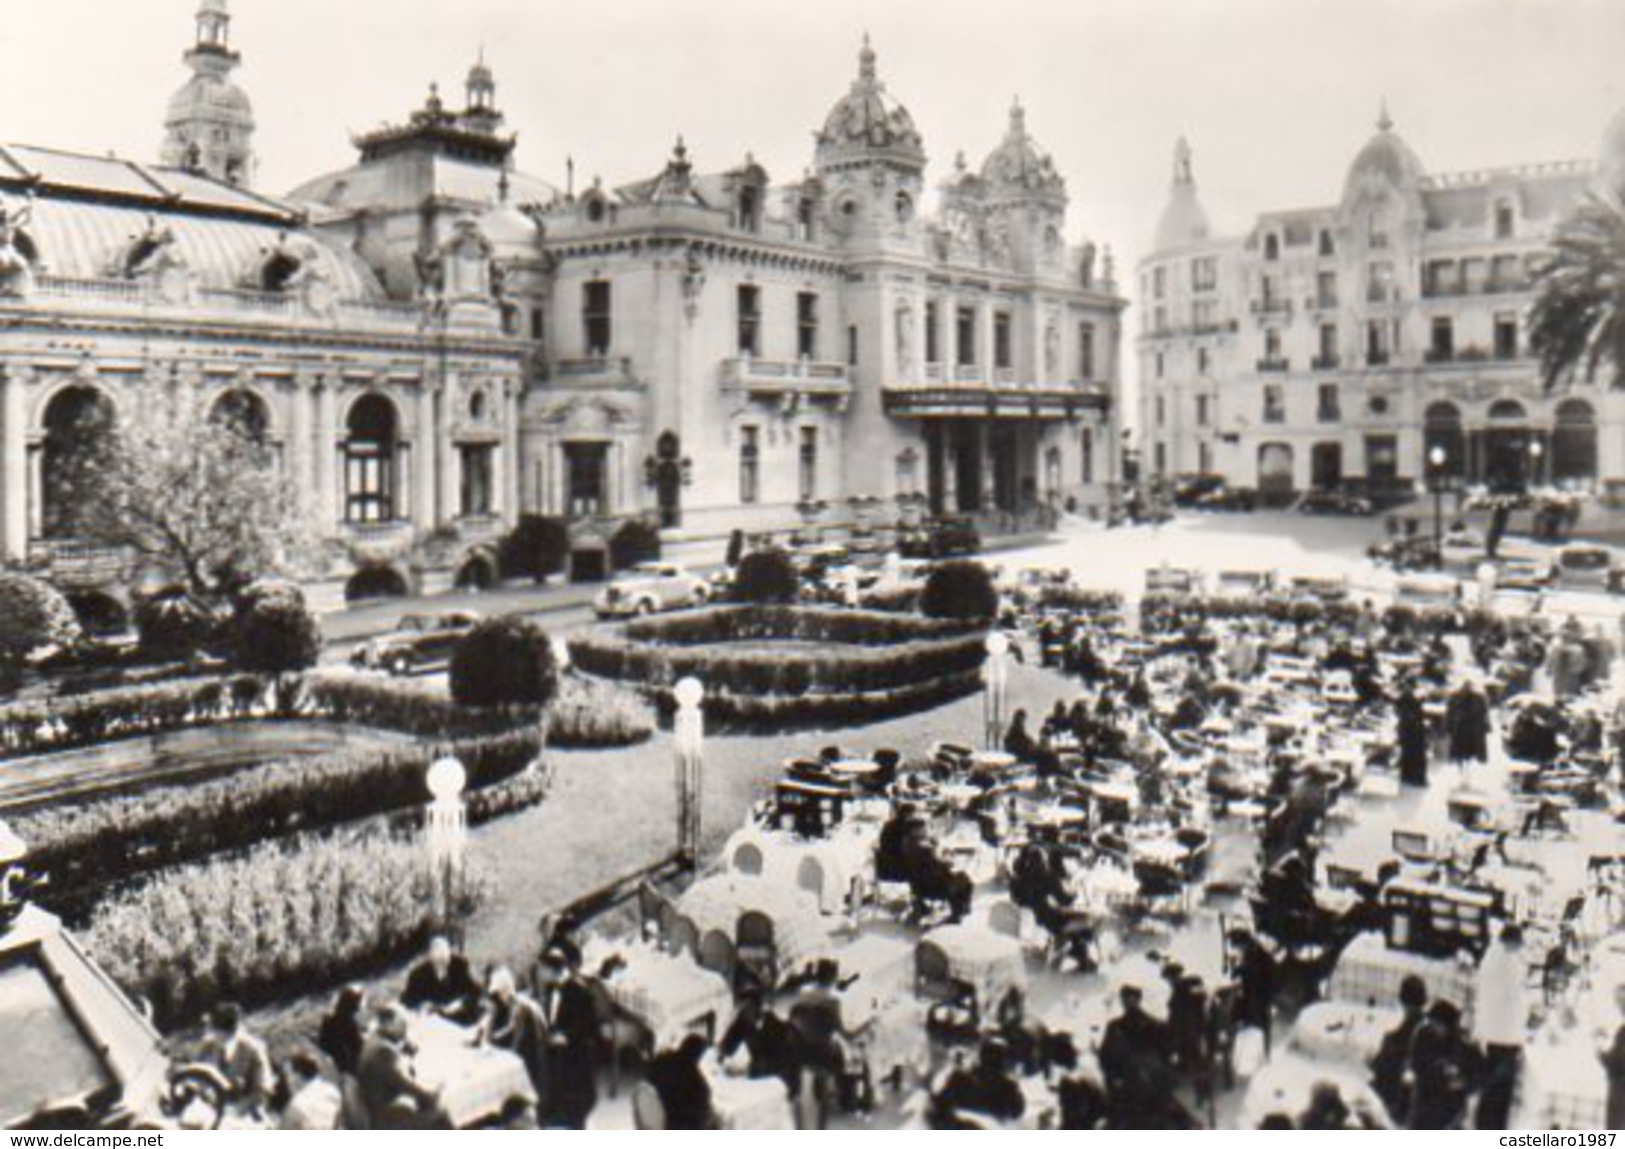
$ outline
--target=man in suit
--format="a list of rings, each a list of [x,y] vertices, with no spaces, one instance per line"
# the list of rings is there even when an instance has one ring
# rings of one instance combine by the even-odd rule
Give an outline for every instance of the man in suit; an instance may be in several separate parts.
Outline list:
[[[598,1033],[597,1010],[590,990],[579,979],[563,950],[550,946],[538,963],[538,1003],[545,1031],[545,1087],[539,1112],[543,1127],[583,1129],[597,1100],[593,1052]]]
[[[425,958],[410,971],[400,1002],[410,1009],[438,1014],[460,1024],[470,1024],[477,1019],[479,1008],[479,989],[465,957],[454,953],[447,938],[437,935],[431,939]]]
[[[418,1080],[412,1064],[412,1054],[407,1041],[408,1014],[402,1006],[392,1003],[381,1012],[374,1034],[363,1046],[357,1076],[362,1103],[372,1129],[449,1129],[453,1125],[440,1102],[439,1091],[428,1087]]]

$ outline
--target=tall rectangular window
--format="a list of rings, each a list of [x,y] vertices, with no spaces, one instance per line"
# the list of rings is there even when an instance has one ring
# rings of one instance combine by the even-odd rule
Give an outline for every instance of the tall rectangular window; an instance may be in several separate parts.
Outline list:
[[[1319,329],[1319,343],[1318,366],[1325,368],[1333,368],[1339,364],[1338,345],[1339,339],[1337,326],[1333,324],[1322,324]]]
[[[1081,479],[1084,484],[1090,484],[1094,482],[1094,437],[1092,428],[1085,427],[1081,435]]]
[[[1336,422],[1341,419],[1339,386],[1333,382],[1318,386],[1317,403],[1317,420],[1323,423]]]
[[[1517,316],[1511,313],[1504,313],[1495,315],[1494,326],[1494,354],[1497,359],[1507,360],[1517,358],[1519,351],[1518,323]]]
[[[1217,259],[1213,257],[1204,257],[1194,260],[1191,265],[1192,273],[1192,290],[1198,292],[1213,291],[1217,285]]]
[[[740,429],[741,439],[739,453],[739,499],[742,504],[756,504],[759,496],[759,472],[760,460],[759,427],[747,426]]]
[[[1367,325],[1366,338],[1366,357],[1368,365],[1375,366],[1386,365],[1390,359],[1390,345],[1388,339],[1386,325],[1379,321],[1369,321]]]
[[[1079,357],[1079,377],[1084,381],[1095,379],[1095,324],[1085,322],[1079,324],[1078,335]]]
[[[961,366],[973,366],[977,360],[976,337],[976,310],[971,307],[960,307],[957,312],[956,325],[956,363]]]
[[[1268,384],[1263,388],[1262,421],[1266,423],[1283,423],[1286,415],[1283,388],[1277,384]]]
[[[545,311],[540,308],[533,308],[530,314],[530,338],[534,341],[541,342],[545,337]]]
[[[607,512],[607,464],[608,444],[601,442],[572,442],[564,444],[567,514],[576,517],[596,516]]]
[[[494,447],[490,445],[464,445],[459,448],[460,458],[460,516],[465,517],[481,517],[492,514],[493,468]]]
[[[857,367],[859,363],[859,333],[857,325],[850,325],[847,329],[847,362],[850,367]]]
[[[1367,301],[1376,303],[1389,302],[1394,298],[1393,279],[1393,265],[1385,260],[1369,263],[1367,270]]]
[[[994,314],[994,367],[1001,369],[1009,369],[1013,364],[1012,345],[1012,321],[1010,313],[1001,311]]]
[[[1162,299],[1166,292],[1166,269],[1159,266],[1153,270],[1153,298]]]
[[[1316,298],[1318,307],[1324,309],[1336,308],[1338,304],[1337,275],[1335,271],[1322,271],[1317,274],[1316,285],[1317,289]]]
[[[588,281],[583,286],[583,306],[584,338],[587,355],[594,357],[607,356],[612,346],[612,298],[610,281]]]
[[[818,498],[818,472],[819,452],[818,431],[817,427],[802,427],[800,434],[799,457],[799,489],[800,497],[804,502]]]
[[[753,285],[740,285],[737,289],[737,332],[739,353],[744,356],[754,357],[760,355],[760,289]]]
[[[935,301],[928,301],[924,307],[925,362],[933,364],[940,363],[941,359],[940,353],[939,308]]]
[[[1198,427],[1207,427],[1210,420],[1210,397],[1204,394],[1195,396],[1195,421]]]
[[[1452,318],[1447,316],[1437,316],[1432,319],[1430,327],[1430,335],[1429,358],[1433,361],[1450,361],[1454,356],[1454,331]]]
[[[798,358],[812,360],[818,357],[819,316],[818,311],[819,297],[814,293],[805,292],[797,294],[797,336]]]

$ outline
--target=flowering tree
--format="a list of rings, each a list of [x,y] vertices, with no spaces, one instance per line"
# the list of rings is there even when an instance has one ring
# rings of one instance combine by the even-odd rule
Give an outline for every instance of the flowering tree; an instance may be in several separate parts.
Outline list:
[[[184,589],[189,598],[213,608],[254,578],[286,569],[289,558],[309,545],[309,526],[259,429],[206,404],[205,398],[192,388],[160,387],[144,395],[99,436],[85,438],[97,446],[74,455],[66,475],[75,511],[75,534],[86,541],[132,550],[138,558]]]

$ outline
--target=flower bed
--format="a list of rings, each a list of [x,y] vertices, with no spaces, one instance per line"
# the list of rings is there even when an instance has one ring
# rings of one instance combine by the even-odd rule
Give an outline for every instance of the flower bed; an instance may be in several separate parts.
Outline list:
[[[85,936],[90,953],[126,991],[148,998],[159,1024],[167,1028],[194,1019],[220,1000],[230,999],[251,1007],[328,988],[348,980],[374,975],[418,948],[441,925],[436,885],[422,843],[375,829],[321,837],[308,836],[262,845],[241,855],[173,870],[108,901],[97,911]],[[486,892],[475,874],[464,878],[455,890],[456,912],[463,916],[475,909]]]
[[[935,705],[964,693],[985,659],[984,633],[965,624],[874,612],[779,606],[732,606],[636,622],[574,638],[570,645],[572,664],[586,673],[642,686],[669,717],[671,685],[685,677],[694,676],[706,684],[706,716],[721,726],[760,730],[859,723]]]

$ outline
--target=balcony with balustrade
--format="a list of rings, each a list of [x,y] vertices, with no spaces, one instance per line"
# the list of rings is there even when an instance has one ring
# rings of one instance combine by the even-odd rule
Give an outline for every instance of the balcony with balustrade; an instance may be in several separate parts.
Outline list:
[[[723,360],[721,366],[721,383],[724,390],[743,391],[753,396],[779,398],[789,395],[845,401],[851,394],[850,371],[845,364],[804,359],[792,360],[775,360],[752,357],[738,357]]]

